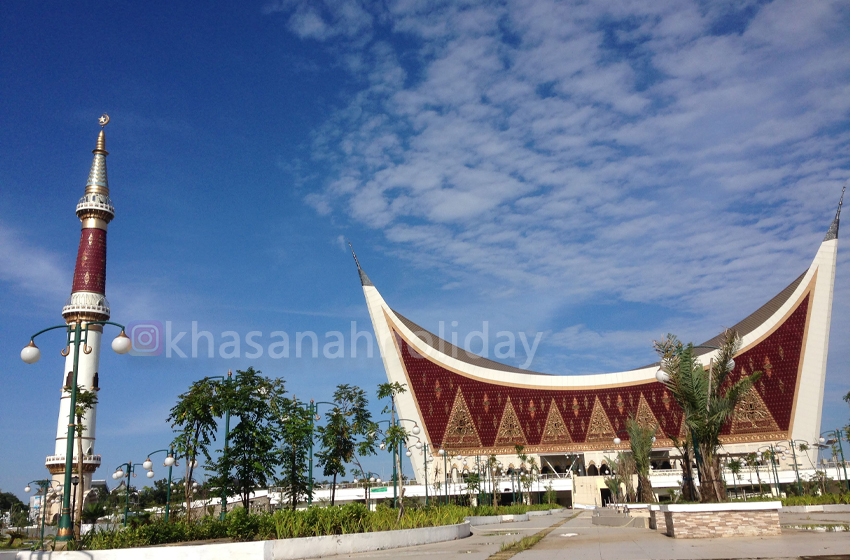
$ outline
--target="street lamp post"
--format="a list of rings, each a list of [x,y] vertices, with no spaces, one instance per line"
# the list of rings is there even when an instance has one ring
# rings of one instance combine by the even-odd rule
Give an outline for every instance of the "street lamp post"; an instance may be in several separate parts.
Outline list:
[[[25,363],[32,364],[40,360],[40,350],[34,343],[35,338],[46,332],[58,329],[65,329],[66,335],[66,347],[60,354],[67,356],[73,343],[73,358],[72,381],[70,392],[69,420],[67,435],[64,482],[63,487],[70,490],[73,465],[73,456],[74,432],[76,427],[74,423],[76,404],[79,358],[80,345],[82,341],[84,353],[89,354],[93,349],[87,345],[89,329],[92,325],[113,325],[121,328],[121,333],[112,341],[112,349],[119,354],[126,354],[132,348],[132,342],[125,334],[123,325],[109,321],[87,321],[84,326],[80,320],[72,323],[50,327],[42,330],[31,336],[30,342],[21,352],[21,358]],[[70,492],[66,491],[63,496],[63,502],[57,535],[56,542],[63,543],[74,539],[74,533],[70,513],[71,509]]]
[[[841,432],[839,428],[838,430],[822,432],[818,440],[822,444],[828,444],[827,439],[833,437],[835,438],[838,444],[841,457],[845,481],[847,485],[848,491],[850,491],[850,480],[847,475],[846,463],[841,442]]]
[[[44,551],[44,530],[46,511],[47,493],[53,484],[57,484],[57,490],[63,487],[55,481],[47,479],[42,479],[40,480],[34,480],[29,482],[25,488],[25,492],[28,493],[31,491],[31,484],[35,484],[39,486],[42,496],[40,502],[41,526],[40,548]]]
[[[361,473],[362,477],[361,482],[363,482],[364,488],[364,499],[366,500],[367,508],[371,509],[370,507],[371,491],[370,493],[371,485],[373,484],[382,482],[380,476],[376,473],[370,471],[363,473]]]
[[[797,461],[795,445],[808,445],[808,442],[800,440],[792,440],[794,439],[788,441],[791,448],[794,464],[796,476],[799,495],[802,497],[803,493],[799,471],[799,466]],[[803,451],[802,446],[800,451]]]
[[[400,471],[401,465],[399,458],[398,441],[391,442],[391,451],[393,454],[393,471],[394,493],[394,507],[398,506],[399,489],[401,486],[399,478],[403,475]],[[385,421],[391,428],[395,427],[396,423],[405,422],[412,422],[414,425],[410,432],[414,435],[417,435],[421,432],[417,422],[413,420],[404,418],[394,418],[395,424],[389,420],[382,420],[375,422],[376,427]],[[372,434],[379,434],[387,436],[386,432],[382,432],[376,429]],[[382,442],[380,446],[382,450],[385,448],[385,443]],[[398,464],[398,473],[397,471]]]
[[[154,479],[154,473],[152,469],[153,464],[150,458],[151,456],[161,452],[168,453],[162,465],[168,467],[168,481],[167,496],[165,510],[165,518],[166,524],[169,520],[172,479],[172,468],[176,463],[173,451],[173,447],[166,449],[162,449],[154,451],[148,454],[146,461],[142,464],[143,468],[147,470],[147,478]]]
[[[227,490],[226,485],[223,485],[221,489],[221,505],[220,520],[223,520],[227,511]],[[229,443],[230,410],[228,406],[225,410],[225,436],[224,447],[226,453]],[[224,381],[229,385],[232,381],[232,371],[228,370],[227,376],[208,376],[204,378],[205,380],[214,379],[220,379]],[[227,475],[229,478],[229,470]]]
[[[476,471],[478,475],[479,479],[478,483],[479,485],[478,499],[479,505],[486,505],[481,503],[487,500],[483,497],[486,496],[485,490],[486,488],[486,472],[482,470],[480,462],[480,456],[476,454]]]
[[[123,524],[126,528],[129,507],[130,485],[130,479],[131,475],[136,478],[136,474],[135,470],[140,466],[144,466],[137,463],[133,463],[128,461],[128,462],[120,465],[113,474],[112,478],[116,480],[126,476],[125,489],[125,503]],[[122,468],[126,466],[127,468],[126,473]],[[152,470],[151,472],[148,474],[152,474]]]
[[[748,465],[755,468],[757,476],[757,480],[759,485],[759,495],[761,496],[763,493],[762,482],[760,477],[759,462],[761,455],[760,453],[750,453],[746,459]],[[751,470],[750,473],[750,482],[752,486]]]
[[[76,507],[77,487],[80,480],[79,476],[75,475],[71,479],[73,486],[73,492],[71,514],[71,521],[73,527],[75,521],[74,517],[76,512]]]
[[[444,448],[440,448],[438,452],[439,455],[443,457],[444,461],[444,483],[445,489],[444,487],[445,502],[444,500],[445,505],[448,505],[448,487],[447,464],[447,452]]]
[[[429,504],[428,481],[428,444],[423,442],[420,438],[416,437],[414,438],[418,441],[414,444],[415,449],[423,450],[424,454],[423,458],[424,470],[425,488],[426,506],[430,505]],[[412,453],[409,444],[405,453],[406,457],[411,457]]]
[[[311,399],[310,403],[304,405],[307,407],[310,414],[311,432],[309,444],[309,462],[308,466],[309,482],[308,503],[308,507],[312,504],[313,484],[314,477],[313,470],[313,458],[314,420],[318,422],[321,418],[318,412],[318,405],[323,404],[333,407],[337,406],[336,403],[321,401],[315,402]]]
[[[776,465],[777,462],[776,457],[777,450],[784,453],[785,449],[781,446],[774,446],[772,443],[759,448],[757,455],[764,456],[766,455],[770,460],[769,472],[773,473],[774,478],[776,485],[776,495],[780,497],[781,490],[778,472]],[[766,450],[766,453],[762,454],[762,450]]]

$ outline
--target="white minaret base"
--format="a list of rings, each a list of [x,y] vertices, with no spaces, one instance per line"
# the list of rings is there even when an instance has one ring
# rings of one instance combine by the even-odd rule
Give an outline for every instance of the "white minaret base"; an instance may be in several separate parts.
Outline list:
[[[65,366],[61,381],[62,385],[54,454],[46,458],[46,466],[50,472],[54,481],[64,485],[64,480],[68,426],[75,420],[70,417],[70,401],[71,393],[64,387],[73,379],[74,349],[74,335],[72,331],[69,353],[65,360]],[[77,487],[77,504],[81,501],[90,488],[93,473],[100,465],[101,457],[94,454],[96,411],[96,404],[82,419],[83,472]],[[99,367],[99,357],[102,333],[102,327],[94,326],[89,329],[87,344],[91,350],[87,355],[81,342],[78,364],[77,384],[87,391],[98,390],[94,386],[95,377]],[[73,473],[77,474],[78,452],[78,443],[75,435],[73,458],[74,464]],[[59,504],[55,504],[56,514],[59,510]],[[48,520],[50,515],[50,509],[48,509]]]

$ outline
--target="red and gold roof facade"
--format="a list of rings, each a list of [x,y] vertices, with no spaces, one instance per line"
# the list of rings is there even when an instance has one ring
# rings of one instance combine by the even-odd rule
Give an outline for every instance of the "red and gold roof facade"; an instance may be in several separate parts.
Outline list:
[[[427,438],[432,446],[449,449],[464,454],[508,454],[519,444],[534,453],[564,452],[612,448],[612,440],[625,426],[625,419],[633,414],[643,425],[658,426],[657,445],[672,445],[672,437],[679,438],[683,429],[681,411],[666,388],[655,380],[628,384],[566,389],[557,389],[492,382],[463,373],[422,355],[398,330],[394,329],[395,342],[408,386],[412,392]],[[747,395],[723,431],[722,441],[729,443],[789,439],[796,389],[800,378],[802,351],[810,309],[808,293],[771,333],[738,354],[732,380],[756,370],[764,371],[762,379]]]

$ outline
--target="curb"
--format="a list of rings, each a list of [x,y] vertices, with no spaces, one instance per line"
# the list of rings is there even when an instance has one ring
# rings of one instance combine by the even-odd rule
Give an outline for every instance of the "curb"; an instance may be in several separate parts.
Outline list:
[[[783,506],[780,511],[782,513],[811,513],[815,512],[818,513],[822,512],[826,513],[833,512],[839,512],[841,513],[850,512],[850,504],[825,504],[823,505],[791,506]]]
[[[544,510],[530,511],[525,514],[499,515],[495,516],[473,516],[464,518],[471,526],[475,526],[527,521],[532,517],[550,515],[555,511],[559,511],[559,509],[553,509],[551,510]]]
[[[403,530],[301,538],[235,543],[182,546],[131,548],[89,551],[60,552],[20,551],[13,557],[22,560],[170,560],[174,559],[203,560],[290,560],[320,557],[397,548],[449,541],[468,537],[472,534],[469,522],[461,524]]]

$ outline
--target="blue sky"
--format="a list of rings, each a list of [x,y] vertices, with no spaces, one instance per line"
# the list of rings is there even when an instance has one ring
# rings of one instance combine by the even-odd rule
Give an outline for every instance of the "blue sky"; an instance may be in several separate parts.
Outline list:
[[[465,334],[483,328],[543,335],[530,369],[577,374],[627,369],[654,361],[650,341],[670,331],[699,343],[750,313],[807,269],[834,214],[840,187],[850,175],[850,9],[842,2],[527,2],[256,2],[195,4],[5,3],[0,21],[0,120],[0,170],[0,359],[4,384],[0,397],[0,488],[19,493],[27,481],[44,475],[43,458],[52,452],[61,382],[60,338],[42,340],[43,359],[28,367],[18,357],[30,333],[58,322],[70,288],[80,226],[73,209],[85,183],[102,111],[113,117],[107,131],[109,178],[117,215],[109,230],[107,293],[116,322],[171,322],[174,332],[196,329],[213,333],[217,354],[209,359],[201,342],[198,358],[119,356],[103,351],[96,449],[104,458],[99,477],[168,443],[167,411],[192,380],[254,365],[268,375],[282,376],[298,398],[327,400],[338,382],[357,383],[371,392],[385,377],[379,355],[350,354],[351,323],[372,332],[359,283],[343,239],[351,239],[366,271],[392,307],[425,327]],[[850,389],[844,365],[850,360],[848,252],[839,251],[823,429],[846,424],[849,410],[839,397]],[[274,331],[318,333],[321,357],[270,358],[268,348]],[[322,352],[329,330],[345,334],[345,356],[329,360]],[[217,350],[227,331],[238,333],[241,358],[222,358]],[[263,356],[248,359],[247,333],[259,330]],[[381,456],[370,468],[388,473],[389,459]]]

